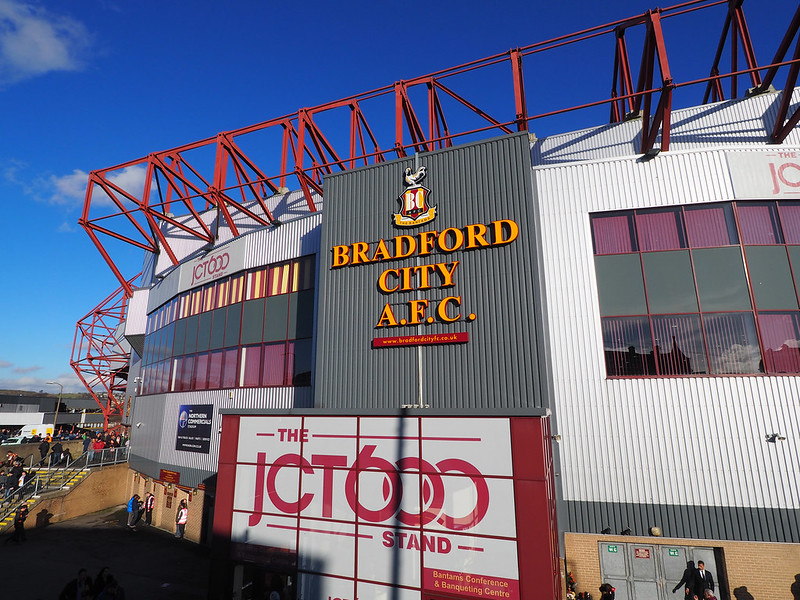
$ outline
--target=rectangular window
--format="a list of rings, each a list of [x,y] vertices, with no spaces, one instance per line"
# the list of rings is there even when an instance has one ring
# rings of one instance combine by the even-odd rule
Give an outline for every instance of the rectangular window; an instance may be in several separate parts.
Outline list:
[[[223,388],[232,388],[237,386],[238,362],[239,348],[233,348],[223,350],[223,362],[222,385]]]
[[[706,312],[748,310],[752,308],[742,257],[741,246],[732,247],[696,249],[692,251],[701,309]]]
[[[688,250],[676,251],[642,253],[642,261],[644,268],[646,289],[650,314],[698,312],[697,298],[691,264]]]
[[[704,205],[685,207],[685,219],[689,245],[694,248],[702,248],[738,244],[738,238],[732,208],[730,204],[708,206]]]
[[[625,253],[637,251],[636,237],[633,217],[633,213],[618,213],[613,215],[598,215],[591,218],[595,254],[598,255]]]
[[[602,319],[602,326],[607,375],[615,377],[656,375],[652,349],[652,339],[648,317],[619,317]]]
[[[701,324],[699,315],[666,315],[652,317],[652,324],[654,339],[654,354],[657,370],[660,375],[684,375],[705,374],[709,372],[706,358]]]
[[[639,238],[639,247],[641,251],[674,250],[686,247],[681,209],[677,208],[670,208],[636,212],[636,226]]]
[[[800,313],[796,312],[776,313],[765,313],[759,312],[758,317],[764,349],[764,358],[767,373],[800,373]]]
[[[261,345],[251,346],[242,347],[241,352],[241,372],[240,387],[258,387],[260,380],[259,375],[261,360]]]
[[[791,310],[799,308],[785,246],[747,246],[745,250],[748,271],[756,307],[760,310]]]
[[[223,353],[220,349],[219,351],[210,352],[209,359],[208,384],[208,389],[219,389],[223,387],[222,384],[223,379],[222,375],[223,371]]]
[[[619,255],[596,256],[595,260],[600,307],[600,312],[602,316],[647,314],[647,306],[642,275],[640,254],[623,254]]]
[[[732,313],[710,314],[703,315],[703,321],[705,329],[708,347],[711,373],[717,374],[764,373],[753,314],[749,313]]]
[[[280,343],[278,344],[266,344],[263,346],[262,363],[262,376],[261,385],[265,387],[281,386],[285,385],[285,363],[286,343]]]
[[[195,368],[193,380],[193,389],[198,389],[202,390],[208,388],[208,377],[209,355],[208,353],[197,354],[195,364]]]
[[[242,304],[236,304],[228,306],[227,310],[224,343],[224,347],[229,348],[234,346],[238,346],[241,326],[241,320]]]
[[[742,236],[742,243],[750,245],[778,244],[782,242],[777,211],[775,203],[738,202],[736,205],[739,217],[739,224]]]

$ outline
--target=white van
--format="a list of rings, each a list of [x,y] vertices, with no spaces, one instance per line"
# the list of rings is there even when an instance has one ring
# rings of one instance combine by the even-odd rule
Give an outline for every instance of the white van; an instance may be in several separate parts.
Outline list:
[[[2,445],[12,445],[22,443],[22,440],[30,438],[37,434],[41,437],[48,435],[53,436],[54,426],[51,424],[40,424],[36,425],[24,425],[19,435],[3,440]]]

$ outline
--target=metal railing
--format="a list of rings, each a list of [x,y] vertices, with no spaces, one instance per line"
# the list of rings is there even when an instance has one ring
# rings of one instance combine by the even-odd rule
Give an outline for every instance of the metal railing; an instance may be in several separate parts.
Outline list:
[[[26,468],[27,473],[34,472],[33,476],[28,478],[24,485],[9,492],[0,493],[0,522],[12,515],[20,505],[35,497],[47,492],[64,488],[77,478],[87,469],[93,469],[128,462],[129,450],[126,446],[95,451],[89,451],[74,459],[63,464],[42,466],[35,464],[31,455],[31,466]],[[0,531],[5,527],[0,523]]]

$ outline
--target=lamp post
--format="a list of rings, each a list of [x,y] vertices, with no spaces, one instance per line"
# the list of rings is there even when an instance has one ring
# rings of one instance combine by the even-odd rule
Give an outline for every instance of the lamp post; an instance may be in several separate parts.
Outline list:
[[[58,400],[54,417],[53,430],[53,437],[55,440],[56,434],[56,424],[59,410],[62,398],[63,390],[63,385],[58,382],[52,381],[48,381],[47,384],[50,385],[58,385],[60,388]]]

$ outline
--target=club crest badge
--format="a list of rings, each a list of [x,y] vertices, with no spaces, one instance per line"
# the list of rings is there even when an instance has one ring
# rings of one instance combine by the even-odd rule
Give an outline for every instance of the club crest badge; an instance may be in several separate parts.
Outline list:
[[[436,216],[436,206],[429,206],[430,190],[421,184],[427,173],[425,166],[421,166],[414,173],[410,167],[406,169],[403,177],[406,188],[402,195],[398,198],[400,205],[400,212],[392,214],[395,226],[402,227],[412,227],[421,225],[434,220]]]

